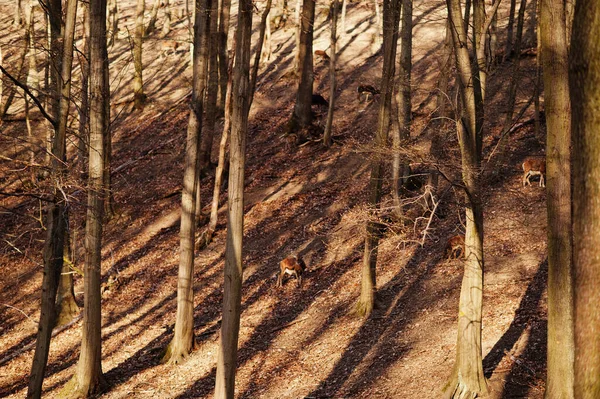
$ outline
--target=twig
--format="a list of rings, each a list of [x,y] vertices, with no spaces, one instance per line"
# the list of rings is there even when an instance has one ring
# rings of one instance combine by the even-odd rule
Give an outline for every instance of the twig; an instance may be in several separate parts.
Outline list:
[[[3,306],[13,309],[17,311],[23,315],[29,320],[30,320],[36,327],[38,322],[26,314],[25,312],[18,308],[8,304],[2,303]]]

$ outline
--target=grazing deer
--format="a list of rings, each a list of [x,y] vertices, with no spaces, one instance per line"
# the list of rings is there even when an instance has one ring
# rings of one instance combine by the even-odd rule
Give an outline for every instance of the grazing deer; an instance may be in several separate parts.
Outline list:
[[[322,50],[317,50],[314,52],[315,56],[320,57],[325,61],[330,59],[330,58],[326,51]]]
[[[306,265],[303,260],[299,258],[295,255],[289,256],[280,262],[280,272],[277,281],[277,286],[280,287],[283,285],[283,278],[285,274],[292,275],[296,277],[297,281],[297,286],[300,287],[302,279],[302,275],[306,268]]]
[[[445,251],[445,257],[448,259],[454,259],[463,258],[465,254],[465,235],[455,235],[450,238],[447,243]]]
[[[529,185],[531,186],[530,178],[533,176],[540,176],[540,180],[539,187],[545,187],[545,181],[546,165],[545,158],[537,157],[527,157],[523,162],[522,166],[524,173],[522,180],[523,186]]]
[[[374,87],[370,85],[359,85],[357,89],[358,96],[360,102],[361,98],[361,94],[363,97],[366,93],[370,93],[373,96],[379,94],[380,94],[380,90],[379,90]]]
[[[175,40],[160,40],[159,48],[160,48],[162,58],[163,57],[176,53],[182,46],[182,43],[179,42]]]

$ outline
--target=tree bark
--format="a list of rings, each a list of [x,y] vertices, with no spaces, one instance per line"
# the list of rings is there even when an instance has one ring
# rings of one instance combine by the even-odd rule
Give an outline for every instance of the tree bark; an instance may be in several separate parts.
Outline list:
[[[576,0],[570,55],[570,88],[572,108],[573,180],[573,254],[575,306],[575,392],[574,396],[579,399],[597,398],[600,394],[600,337],[600,314],[596,306],[600,300],[600,246],[600,208],[598,201],[600,194],[600,116],[597,111],[600,106],[600,49],[598,42],[600,27],[597,22],[600,18],[600,6],[596,1]]]
[[[219,36],[218,50],[219,56],[219,81],[220,91],[218,103],[219,105],[219,110],[224,110],[228,82],[229,78],[228,73],[228,56],[227,52],[228,48],[227,46],[229,34],[229,26],[230,16],[231,0],[221,0],[221,6],[220,10],[218,34]]]
[[[519,78],[520,58],[524,17],[526,6],[526,0],[521,0],[517,21],[517,31],[514,46],[514,51],[517,56],[513,63],[513,68],[510,87],[509,91],[507,112],[504,125],[504,129],[508,129],[512,122],[512,118],[516,101],[517,87],[521,79]]]
[[[196,0],[195,6],[194,41],[194,55],[191,109],[187,132],[185,163],[183,183],[180,237],[180,257],[177,293],[177,309],[174,336],[166,349],[162,361],[174,364],[182,362],[191,352],[194,348],[195,342],[193,327],[193,280],[195,224],[194,218],[195,210],[195,200],[198,169],[198,153],[200,144],[202,128],[203,100],[206,87],[206,79],[208,68],[208,45],[210,9],[214,0]]]
[[[393,154],[392,173],[392,194],[396,216],[399,220],[403,217],[403,212],[400,197],[400,189],[409,171],[409,166],[408,162],[402,163],[400,152],[401,145],[410,138],[411,120],[411,74],[412,66],[411,62],[412,56],[412,0],[402,0],[402,24],[400,34],[401,40],[401,44],[398,74],[399,86],[396,100],[397,106],[398,122],[399,126],[393,137]]]
[[[461,16],[460,0],[447,0],[447,4],[452,31],[463,113],[462,118],[457,123],[463,170],[463,179],[467,199],[466,210],[465,257],[465,266],[460,296],[456,361],[450,378],[444,389],[445,398],[460,398],[473,397],[487,394],[487,383],[483,373],[481,335],[484,260],[483,253],[483,209],[481,197],[481,178],[480,174],[481,162],[483,114],[483,101],[478,76],[477,63],[470,64],[466,35]]]
[[[336,79],[337,44],[337,25],[339,10],[339,4],[338,0],[331,0],[333,1],[331,9],[332,14],[331,19],[330,53],[330,61],[329,68],[330,78],[329,76],[330,84],[329,106],[326,125],[324,133],[323,142],[326,148],[330,148],[333,144],[332,137],[332,128],[335,105],[337,84]]]
[[[447,104],[450,99],[449,88],[450,74],[452,66],[452,59],[453,51],[451,27],[449,23],[446,23],[446,35],[442,55],[442,62],[438,84],[437,107],[437,116],[443,118],[447,118],[451,117],[451,113],[447,111]]]
[[[511,58],[513,52],[514,30],[514,24],[516,8],[516,0],[510,0],[510,4],[509,17],[507,27],[507,35],[505,52],[504,57],[505,60]]]
[[[237,347],[239,334],[243,264],[242,265],[243,232],[244,179],[246,136],[248,125],[248,120],[250,89],[249,75],[250,63],[252,20],[252,0],[240,0],[239,5],[236,44],[236,57],[234,70],[232,106],[232,128],[230,154],[230,169],[228,199],[228,219],[224,274],[224,287],[222,321],[219,352],[217,363],[215,390],[215,399],[230,399],[234,398],[235,376],[237,361]]]
[[[381,96],[378,119],[378,127],[374,141],[374,149],[383,149],[387,143],[389,130],[394,81],[396,51],[398,36],[398,29],[400,0],[384,0],[383,6],[384,22],[384,33],[383,42],[384,56],[381,86]],[[378,245],[380,234],[380,226],[376,221],[368,220],[366,227],[366,235],[363,259],[361,270],[361,293],[355,309],[358,316],[369,316],[374,307],[376,299],[376,269]],[[375,153],[371,162],[371,170],[369,186],[369,205],[373,214],[380,203],[383,172],[383,160],[379,154]]]
[[[137,0],[136,17],[135,28],[133,42],[134,75],[133,80],[134,102],[134,109],[142,110],[146,101],[146,96],[143,89],[143,74],[142,51],[142,45],[144,33],[144,23],[143,23],[145,7],[145,0]]]
[[[171,18],[172,18],[170,5],[170,1],[168,0],[164,0],[164,17],[162,33],[163,37],[165,37],[170,33],[171,29]]]
[[[259,28],[259,37],[258,42],[256,48],[254,63],[252,68],[250,80],[249,99],[249,106],[251,107],[253,101],[256,85],[261,56],[267,27],[270,24],[268,20],[268,16],[271,8],[272,0],[267,0],[265,8],[261,17],[261,20]]]
[[[79,114],[78,139],[78,148],[79,168],[82,175],[84,175],[86,170],[86,152],[89,140],[89,78],[89,62],[90,50],[89,39],[90,35],[89,14],[89,4],[82,1],[83,29],[82,35],[83,49],[83,56],[79,55],[79,62],[81,73],[81,103],[78,109]]]
[[[144,36],[147,36],[151,34],[155,29],[156,22],[158,17],[158,13],[161,3],[162,0],[155,0],[151,12],[150,19],[144,30]]]
[[[311,109],[312,103],[312,94],[314,77],[313,66],[313,53],[312,49],[313,35],[313,30],[315,11],[315,0],[304,0],[302,10],[299,55],[299,63],[300,67],[299,74],[299,85],[292,117],[290,121],[290,127],[289,131],[294,131],[311,125],[312,119],[312,113]]]
[[[69,228],[65,228],[63,263],[58,288],[56,304],[56,318],[55,327],[60,327],[70,323],[79,312],[79,308],[75,300],[73,274],[71,266],[74,262],[71,249]]]
[[[85,246],[86,250],[84,276],[84,303],[81,352],[74,376],[61,393],[62,397],[89,397],[99,392],[103,384],[101,361],[101,304],[100,281],[102,237],[105,189],[104,185],[105,159],[104,153],[106,146],[105,141],[108,135],[109,123],[107,112],[107,106],[109,99],[108,86],[106,80],[108,76],[108,58],[106,36],[106,0],[90,0],[90,91],[91,95],[89,164],[88,179],[88,204],[86,220]]]

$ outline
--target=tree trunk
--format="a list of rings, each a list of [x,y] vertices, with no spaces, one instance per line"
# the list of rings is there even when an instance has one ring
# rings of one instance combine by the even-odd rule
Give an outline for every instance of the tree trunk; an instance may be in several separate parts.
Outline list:
[[[596,306],[600,300],[600,264],[598,260],[600,256],[600,208],[598,204],[600,189],[600,116],[597,111],[600,105],[600,90],[598,84],[600,80],[600,48],[598,47],[600,8],[598,2],[585,0],[576,0],[570,55],[570,88],[572,108],[573,188],[573,249],[575,312],[574,316],[575,334],[575,397],[579,399],[597,398],[600,391],[600,376],[597,372],[600,368],[600,337],[598,333],[600,329],[600,316]]]
[[[162,0],[155,0],[151,12],[150,19],[144,31],[144,36],[147,36],[151,34],[155,29],[156,22],[158,17],[158,13],[161,3]]]
[[[194,218],[195,210],[195,200],[198,169],[198,153],[200,144],[202,127],[203,104],[208,66],[208,45],[210,9],[214,0],[196,0],[195,6],[194,41],[194,55],[191,109],[187,132],[185,163],[182,198],[182,205],[180,235],[180,258],[177,293],[177,310],[174,337],[167,347],[162,362],[178,364],[190,354],[195,345],[193,326],[193,280],[195,224]]]
[[[89,397],[100,391],[103,381],[101,363],[101,307],[100,280],[102,239],[105,187],[104,188],[105,159],[104,152],[106,147],[105,142],[108,135],[109,121],[106,111],[109,100],[108,86],[106,80],[108,76],[108,57],[106,45],[106,0],[90,0],[90,91],[91,95],[89,164],[88,179],[88,203],[85,234],[86,248],[84,278],[84,300],[82,342],[79,360],[74,376],[61,392],[63,396],[82,397]]]
[[[90,32],[89,17],[89,4],[82,1],[83,27],[82,39],[83,43],[83,56],[79,55],[79,61],[81,73],[81,103],[78,109],[79,114],[78,139],[78,148],[79,168],[83,176],[86,170],[86,153],[88,144],[89,110],[89,56],[90,52],[89,37]]]
[[[108,21],[111,25],[111,27],[109,35],[108,46],[112,46],[114,43],[118,33],[118,0],[109,0],[109,6]]]
[[[330,53],[330,61],[329,68],[330,78],[329,76],[330,84],[329,107],[327,116],[327,120],[323,139],[323,143],[327,149],[333,145],[332,138],[332,128],[335,105],[337,84],[336,79],[337,42],[337,23],[339,11],[339,4],[338,0],[331,0],[333,1],[331,9],[332,14],[331,19]]]
[[[228,62],[227,45],[229,34],[229,26],[230,16],[231,0],[221,0],[221,5],[219,21],[219,41],[218,45],[219,61],[219,79],[220,91],[218,103],[219,105],[219,110],[224,110],[228,82],[229,78],[228,73]]]
[[[452,374],[444,390],[445,398],[460,398],[473,397],[487,394],[487,383],[483,373],[481,335],[484,260],[483,253],[483,208],[481,198],[481,179],[480,175],[482,143],[483,103],[481,90],[478,78],[477,63],[470,63],[467,45],[467,38],[463,24],[459,0],[447,0],[447,4],[452,31],[463,113],[463,117],[457,123],[462,160],[463,176],[467,200],[466,206],[465,265],[460,297],[456,359]]]
[[[255,56],[254,63],[251,73],[250,82],[249,97],[249,106],[251,107],[253,100],[256,87],[257,78],[261,55],[267,26],[270,25],[268,18],[269,13],[271,8],[272,0],[267,0],[265,8],[262,15],[259,30],[259,38],[257,43]]]
[[[296,100],[292,117],[290,121],[290,131],[295,131],[310,125],[312,121],[312,113],[311,109],[312,101],[312,94],[314,77],[313,68],[313,53],[312,49],[313,35],[313,28],[315,12],[315,0],[304,0],[302,11],[299,55],[299,63],[300,67],[299,74],[299,85],[296,97]]]
[[[516,8],[516,0],[510,0],[510,6],[509,17],[507,27],[507,35],[505,52],[504,57],[505,60],[512,57],[513,48],[514,32],[514,23]]]
[[[142,110],[146,100],[146,96],[143,89],[143,80],[142,45],[144,33],[144,23],[143,23],[145,7],[145,0],[137,0],[136,17],[135,28],[133,42],[134,75],[133,79],[134,101],[134,109]]]
[[[215,391],[215,399],[230,399],[234,398],[235,377],[237,361],[237,347],[239,334],[243,264],[242,265],[244,184],[246,134],[248,127],[248,119],[250,90],[249,76],[251,49],[252,15],[252,0],[240,0],[239,4],[236,43],[236,55],[232,93],[232,128],[230,154],[230,170],[228,198],[228,219],[224,274],[223,310],[219,352],[217,363]]]
[[[451,117],[451,113],[447,111],[447,105],[450,99],[449,88],[450,74],[452,65],[453,55],[452,35],[449,22],[446,25],[446,35],[442,55],[442,62],[438,84],[437,105],[437,116],[441,118],[447,118]]]
[[[295,35],[296,49],[293,68],[297,75],[299,75],[300,69],[300,57],[301,45],[302,25],[301,16],[302,0],[297,0],[294,14],[295,16],[296,27],[295,31]]]
[[[220,142],[218,164],[215,173],[215,178],[211,208],[210,220],[206,229],[203,233],[199,240],[199,247],[203,248],[208,245],[211,241],[215,232],[218,220],[218,213],[220,192],[224,170],[228,161],[226,158],[226,149],[230,127],[232,78],[233,62],[235,58],[235,44],[232,56],[229,59],[228,73],[229,78],[226,93],[224,125]]]
[[[400,221],[403,215],[403,212],[400,199],[400,189],[409,169],[409,165],[406,160],[403,165],[401,158],[400,151],[402,143],[410,139],[411,117],[411,74],[412,66],[411,62],[412,56],[412,0],[402,0],[402,24],[400,33],[401,41],[400,57],[398,73],[399,87],[396,100],[399,126],[397,132],[394,132],[393,143],[392,186],[392,194],[396,216]]]
[[[346,21],[347,1],[349,0],[342,0],[341,20],[341,34],[342,38],[343,36],[346,32]]]
[[[394,82],[396,50],[398,37],[398,29],[400,0],[383,0],[384,28],[383,46],[384,52],[383,68],[381,84],[381,95],[378,119],[378,127],[374,141],[375,152],[371,161],[371,172],[369,186],[369,205],[373,214],[380,203],[383,172],[383,160],[378,152],[386,146],[388,137]],[[376,269],[378,245],[380,234],[380,226],[376,221],[368,220],[366,227],[366,236],[362,268],[361,287],[361,293],[355,309],[358,316],[368,316],[372,311],[375,305],[376,277]]]
[[[522,79],[519,78],[520,58],[524,17],[526,6],[526,0],[521,0],[517,21],[517,32],[514,45],[514,49],[516,56],[513,65],[513,70],[511,76],[511,83],[509,91],[507,111],[504,127],[505,130],[509,128],[512,122],[512,118],[516,101],[517,88]]]
[[[56,304],[56,318],[55,327],[63,326],[72,321],[75,316],[79,313],[79,308],[75,300],[72,266],[74,262],[71,249],[69,229],[67,227],[65,230],[63,262],[59,283]]]
[[[540,34],[542,42],[542,58],[544,80],[547,135],[547,169],[546,182],[548,221],[548,336],[546,398],[574,398],[573,386],[574,382],[574,353],[572,265],[571,196],[570,146],[571,142],[571,107],[568,82],[568,49],[564,9],[561,2],[544,0],[541,4],[540,23]],[[515,47],[518,55],[520,44],[518,32]],[[519,16],[519,24],[522,24],[521,10]]]
[[[16,26],[20,26],[22,25],[24,20],[23,15],[23,11],[22,0],[16,0],[15,3],[15,11],[13,23]]]
[[[171,17],[172,19],[170,4],[169,0],[164,0],[164,19],[162,33],[163,37],[165,37],[170,33],[171,29]]]

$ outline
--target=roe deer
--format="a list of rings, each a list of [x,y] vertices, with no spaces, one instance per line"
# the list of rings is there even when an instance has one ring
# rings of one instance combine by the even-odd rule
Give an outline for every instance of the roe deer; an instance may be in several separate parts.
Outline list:
[[[283,285],[283,278],[285,274],[292,275],[296,277],[297,281],[297,286],[300,287],[302,279],[302,275],[306,268],[306,265],[303,260],[298,258],[297,256],[293,255],[294,256],[289,256],[280,262],[280,272],[277,281],[277,286],[280,287]]]
[[[528,157],[523,161],[522,167],[524,172],[522,180],[523,186],[531,185],[530,178],[533,176],[540,176],[540,180],[539,187],[545,187],[545,181],[546,165],[545,158],[535,157]]]
[[[445,251],[445,257],[448,259],[454,259],[463,258],[465,255],[465,235],[455,235],[450,238],[447,243]]]
[[[324,60],[329,60],[330,58],[326,51],[322,50],[317,50],[314,52],[315,56],[324,58],[322,59]]]

